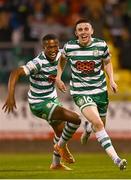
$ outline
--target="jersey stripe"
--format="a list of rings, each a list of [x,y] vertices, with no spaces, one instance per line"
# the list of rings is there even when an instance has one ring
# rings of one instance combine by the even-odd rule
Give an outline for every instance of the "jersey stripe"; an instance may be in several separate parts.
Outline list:
[[[72,74],[70,84],[71,88],[71,94],[74,95],[78,95],[83,94],[81,95],[96,94],[101,93],[107,90],[105,74],[103,70],[102,69],[103,61],[109,59],[110,55],[108,47],[105,41],[96,38],[92,38],[92,43],[89,45],[85,47],[80,46],[78,40],[72,40],[65,44],[63,51],[69,62],[70,60]]]
[[[57,68],[58,60],[61,54],[59,51],[56,58],[54,61],[55,62],[49,62],[43,52],[41,52],[37,57],[30,61],[23,67],[26,74],[29,75],[30,85],[30,89],[28,93],[28,99],[31,104],[39,103],[48,98],[56,98],[57,96],[54,84],[54,80],[52,79],[56,76],[57,72]]]

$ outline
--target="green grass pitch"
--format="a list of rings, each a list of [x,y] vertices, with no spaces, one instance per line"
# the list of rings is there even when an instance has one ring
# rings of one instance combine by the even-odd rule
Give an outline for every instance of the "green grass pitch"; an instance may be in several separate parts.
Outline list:
[[[88,154],[74,154],[75,160],[76,158],[76,163],[68,166],[74,170],[70,171],[53,171],[49,169],[50,163],[52,158],[52,154],[0,154],[0,179],[130,179],[131,177],[131,154],[122,154],[120,155],[128,160],[128,166],[126,170],[124,171],[120,171],[118,167],[113,164],[109,157],[105,154],[94,154],[96,153],[91,154],[87,153]]]

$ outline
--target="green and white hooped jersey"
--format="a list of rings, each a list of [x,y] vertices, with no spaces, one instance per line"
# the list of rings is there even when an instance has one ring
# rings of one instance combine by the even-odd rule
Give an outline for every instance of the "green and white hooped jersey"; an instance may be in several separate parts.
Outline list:
[[[103,70],[102,69],[102,61],[107,61],[110,57],[109,50],[105,41],[96,38],[92,38],[92,40],[91,44],[85,47],[84,47],[80,45],[78,40],[72,40],[65,44],[63,51],[68,61],[70,62],[71,66],[72,75],[71,77],[70,86],[71,94],[74,95],[85,95],[96,94],[101,93],[107,90],[105,74]]]
[[[43,51],[37,57],[30,61],[25,65],[23,67],[26,74],[27,75],[29,75],[30,87],[30,89],[28,93],[28,99],[30,104],[39,103],[48,98],[56,98],[57,96],[56,90],[54,86],[54,82],[57,72],[57,68],[58,60],[61,55],[61,52],[58,52],[56,59],[55,58],[54,62],[49,62],[46,57]]]

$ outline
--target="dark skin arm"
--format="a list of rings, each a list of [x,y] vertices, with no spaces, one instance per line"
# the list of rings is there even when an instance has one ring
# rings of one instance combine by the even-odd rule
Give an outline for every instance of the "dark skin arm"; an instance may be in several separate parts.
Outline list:
[[[15,95],[15,90],[16,84],[20,77],[22,76],[26,76],[26,75],[23,68],[21,67],[20,67],[16,69],[11,72],[8,83],[8,93],[5,103],[2,108],[4,111],[5,112],[9,112],[7,113],[12,112],[14,111],[14,108],[16,108]]]

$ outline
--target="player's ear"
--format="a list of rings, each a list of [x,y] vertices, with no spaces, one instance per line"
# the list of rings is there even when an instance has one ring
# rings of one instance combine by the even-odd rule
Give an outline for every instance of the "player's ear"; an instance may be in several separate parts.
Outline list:
[[[75,36],[78,37],[77,34],[76,29],[75,32]]]
[[[45,47],[42,43],[42,48],[44,51]]]
[[[42,42],[41,44],[43,49],[45,49],[45,42]]]
[[[93,35],[94,31],[93,27],[91,27],[91,35]]]

